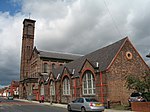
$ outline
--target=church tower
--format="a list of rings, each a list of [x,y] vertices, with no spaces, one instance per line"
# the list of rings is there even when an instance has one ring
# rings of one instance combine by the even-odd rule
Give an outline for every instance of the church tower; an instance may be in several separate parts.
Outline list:
[[[29,77],[29,69],[30,59],[34,44],[34,36],[35,22],[37,21],[29,19],[24,19],[23,24],[23,29],[22,42],[22,46],[21,57],[20,76],[20,81],[21,81]]]

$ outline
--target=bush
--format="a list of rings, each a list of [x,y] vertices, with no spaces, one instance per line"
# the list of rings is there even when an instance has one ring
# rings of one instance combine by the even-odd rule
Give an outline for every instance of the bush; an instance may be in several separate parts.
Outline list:
[[[145,92],[150,92],[150,72],[146,72],[142,75],[144,76],[139,77],[134,75],[131,75],[127,76],[126,82],[126,86],[129,90],[132,89],[137,91],[138,92],[144,93]]]

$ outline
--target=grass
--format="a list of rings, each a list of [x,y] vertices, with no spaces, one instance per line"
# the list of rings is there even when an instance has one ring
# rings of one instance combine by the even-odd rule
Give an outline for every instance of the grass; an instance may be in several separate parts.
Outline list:
[[[126,105],[114,105],[110,107],[113,109],[118,110],[130,110],[130,107]]]

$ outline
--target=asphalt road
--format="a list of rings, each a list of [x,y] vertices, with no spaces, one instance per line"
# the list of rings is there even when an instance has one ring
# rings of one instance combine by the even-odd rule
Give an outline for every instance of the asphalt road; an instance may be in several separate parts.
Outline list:
[[[59,105],[55,106],[45,105],[46,104],[35,102],[37,103],[27,101],[25,100],[8,100],[5,98],[0,97],[0,112],[68,112],[67,109],[61,106],[57,106]],[[105,111],[103,112],[132,112],[134,111],[121,110],[105,109]]]
[[[33,103],[20,101],[14,100],[8,100],[5,98],[1,98],[0,96],[0,102],[1,100],[0,105],[0,112],[67,112],[67,109],[59,107],[53,106],[44,105],[40,104]]]

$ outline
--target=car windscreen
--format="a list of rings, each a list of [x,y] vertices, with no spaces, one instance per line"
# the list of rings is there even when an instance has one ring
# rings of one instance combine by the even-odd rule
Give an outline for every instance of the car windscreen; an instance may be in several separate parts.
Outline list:
[[[132,92],[131,97],[137,97],[141,95],[138,93],[133,93]]]
[[[86,102],[99,102],[95,99],[93,99],[85,98]]]

